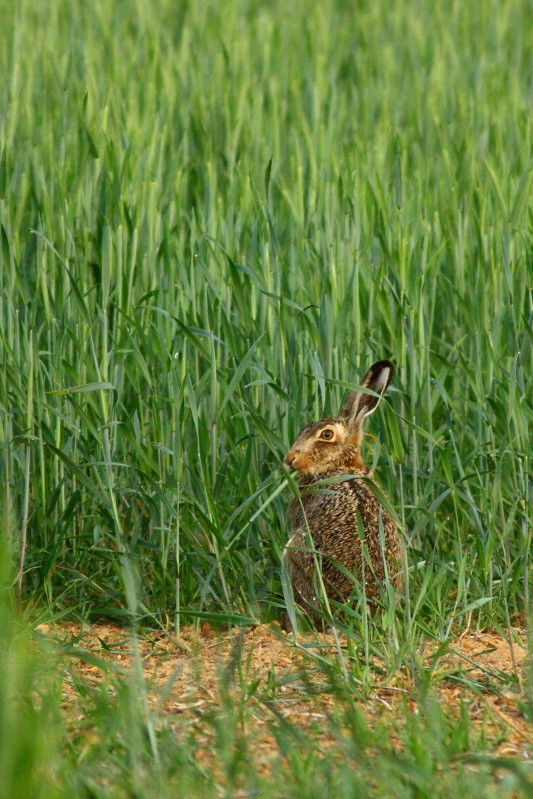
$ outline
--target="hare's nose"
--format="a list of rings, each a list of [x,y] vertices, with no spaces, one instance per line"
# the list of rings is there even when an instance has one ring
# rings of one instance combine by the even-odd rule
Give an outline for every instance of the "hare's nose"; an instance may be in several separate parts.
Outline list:
[[[291,450],[286,455],[284,459],[284,464],[287,469],[289,469],[294,468],[293,464],[296,458],[297,453]]]

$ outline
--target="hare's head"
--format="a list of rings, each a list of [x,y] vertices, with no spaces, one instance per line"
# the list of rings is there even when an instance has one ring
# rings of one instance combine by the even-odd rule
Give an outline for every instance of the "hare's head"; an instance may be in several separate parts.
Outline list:
[[[285,457],[284,463],[287,468],[296,470],[303,475],[339,474],[350,473],[367,475],[369,472],[364,465],[359,450],[362,438],[364,419],[376,409],[393,376],[394,366],[389,360],[382,360],[371,366],[361,383],[361,388],[374,392],[357,391],[351,392],[342,406],[338,417],[324,418],[305,427]]]

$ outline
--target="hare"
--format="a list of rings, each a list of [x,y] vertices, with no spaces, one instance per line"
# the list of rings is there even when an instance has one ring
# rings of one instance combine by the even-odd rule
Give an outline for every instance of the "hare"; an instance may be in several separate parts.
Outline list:
[[[396,589],[400,587],[402,542],[396,523],[375,496],[368,482],[373,474],[363,463],[360,453],[363,422],[377,407],[393,376],[394,366],[389,360],[382,360],[372,365],[360,384],[374,393],[355,391],[349,394],[337,417],[326,417],[305,427],[284,458],[285,467],[299,472],[300,497],[290,500],[292,534],[285,550],[289,574],[297,602],[316,620],[321,605],[322,583],[329,599],[345,601],[354,590],[354,581],[363,587],[369,600],[379,595],[379,584],[389,580]],[[318,577],[317,568],[321,571],[322,580]]]

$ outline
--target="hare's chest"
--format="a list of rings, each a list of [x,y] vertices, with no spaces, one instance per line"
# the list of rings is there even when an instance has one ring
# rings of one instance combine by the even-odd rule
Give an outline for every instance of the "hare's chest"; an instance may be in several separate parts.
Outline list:
[[[312,534],[325,533],[331,530],[354,525],[357,515],[357,502],[353,492],[327,489],[302,494],[300,499],[292,499],[290,507],[291,525],[293,530],[309,530]]]

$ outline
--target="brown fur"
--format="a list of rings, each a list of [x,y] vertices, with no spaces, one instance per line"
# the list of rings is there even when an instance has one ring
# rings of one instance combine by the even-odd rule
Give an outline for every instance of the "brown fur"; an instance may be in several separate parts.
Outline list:
[[[327,417],[306,427],[286,455],[285,465],[298,471],[301,497],[291,499],[290,510],[292,533],[286,549],[289,570],[297,601],[311,611],[320,607],[320,587],[317,572],[319,566],[328,597],[340,601],[346,600],[353,591],[355,581],[370,600],[379,595],[379,586],[388,579],[396,589],[401,585],[402,542],[396,524],[378,500],[369,485],[370,471],[365,467],[359,451],[364,418],[375,410],[391,379],[394,367],[386,360],[373,365],[363,380],[362,386],[376,392],[379,396],[353,391],[342,407],[340,417]],[[348,576],[336,567],[335,560],[343,565],[353,577]],[[334,478],[325,485],[322,481]]]

